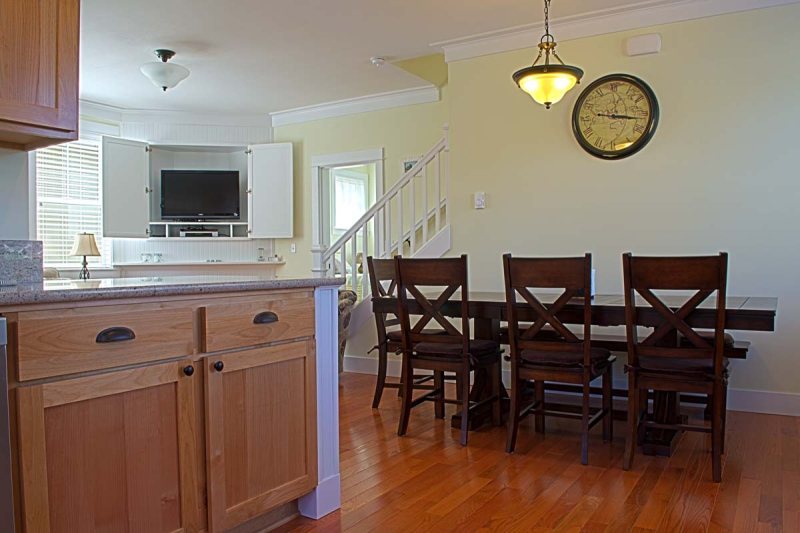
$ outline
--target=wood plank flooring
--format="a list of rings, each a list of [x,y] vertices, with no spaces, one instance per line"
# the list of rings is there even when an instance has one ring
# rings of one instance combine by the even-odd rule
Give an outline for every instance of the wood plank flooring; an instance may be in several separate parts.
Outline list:
[[[458,433],[446,421],[434,419],[432,404],[413,410],[407,437],[396,437],[400,403],[394,390],[385,391],[380,410],[371,409],[374,376],[343,374],[340,384],[342,509],[318,521],[298,517],[277,530],[282,532],[343,531],[625,531],[735,531],[750,532],[773,531],[800,532],[800,418],[730,412],[722,484],[712,483],[709,436],[690,432],[683,436],[675,454],[669,458],[653,458],[637,453],[632,471],[621,470],[625,424],[616,422],[614,442],[603,443],[597,426],[590,441],[590,465],[580,465],[578,422],[548,419],[546,435],[535,434],[531,417],[522,423],[515,454],[505,454],[505,428],[489,428],[471,433],[468,448],[458,445]],[[448,417],[456,407],[448,406]]]

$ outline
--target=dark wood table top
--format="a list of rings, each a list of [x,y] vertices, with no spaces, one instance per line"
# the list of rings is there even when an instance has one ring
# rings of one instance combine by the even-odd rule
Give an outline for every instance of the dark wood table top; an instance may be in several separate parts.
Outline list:
[[[749,331],[774,331],[778,303],[778,299],[773,297],[728,296],[726,300],[726,329]],[[501,291],[470,291],[470,318],[506,321],[505,293]],[[623,294],[598,294],[593,299],[592,324],[600,326],[619,326],[625,323]],[[716,298],[710,297],[688,318],[688,323],[694,327],[712,329],[714,325],[714,311],[716,304]],[[583,298],[576,298],[566,305],[558,317],[567,323],[579,324],[583,322],[582,309]],[[373,298],[373,310],[381,312],[392,312],[396,310],[397,302],[395,298]],[[639,312],[641,318],[652,323],[647,325],[657,326],[661,321],[660,315],[641,300],[636,300],[642,302]],[[443,315],[456,317],[460,315],[460,296],[457,292],[443,308]],[[669,295],[660,297],[665,304],[677,310],[687,297]],[[558,297],[559,293],[536,292],[536,296],[545,304],[551,303]],[[422,311],[410,301],[410,312],[418,314]],[[520,304],[520,319],[525,320],[526,307]],[[435,293],[425,294],[435,298]]]

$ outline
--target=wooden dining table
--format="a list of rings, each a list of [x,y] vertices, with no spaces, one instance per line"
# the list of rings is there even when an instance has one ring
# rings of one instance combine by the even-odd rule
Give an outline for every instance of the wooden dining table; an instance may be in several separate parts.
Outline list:
[[[772,297],[746,296],[727,296],[726,301],[726,331],[774,331],[779,299]],[[507,321],[507,310],[504,291],[470,291],[468,313],[473,322],[473,338],[501,341],[501,323]],[[625,307],[623,294],[600,294],[592,297],[592,325],[606,327],[623,326],[625,322]],[[679,409],[681,399],[678,393],[656,393],[654,395],[654,417],[659,421],[672,424],[682,418]],[[642,445],[645,453],[661,455],[671,455],[680,432],[661,430],[647,435]],[[710,296],[685,321],[694,328],[714,329],[716,299]],[[564,306],[557,316],[565,324],[583,324],[583,298],[575,298]],[[660,314],[642,300],[637,300],[637,315],[645,327],[657,327],[663,320]],[[476,372],[470,396],[474,400],[479,400],[489,395],[488,378]],[[461,316],[461,296],[457,291],[441,308],[442,315],[453,318]],[[398,300],[393,297],[372,298],[374,312],[397,312]],[[686,296],[660,295],[663,302],[675,311],[685,302]],[[519,321],[532,321],[537,318],[527,304],[521,303],[517,305]],[[560,293],[536,293],[536,297],[546,306],[553,303]],[[471,427],[476,427],[487,422],[488,416],[471,416]],[[409,301],[409,312],[413,315],[423,315],[423,309],[415,302]],[[620,351],[625,351],[623,335],[615,342],[603,341]],[[746,358],[747,348],[730,351],[731,358]],[[455,414],[452,423],[456,428],[460,420],[460,414]],[[615,396],[625,397],[626,390],[615,390]],[[566,387],[546,387],[546,390],[566,390]],[[431,293],[425,295],[434,298],[439,294]]]

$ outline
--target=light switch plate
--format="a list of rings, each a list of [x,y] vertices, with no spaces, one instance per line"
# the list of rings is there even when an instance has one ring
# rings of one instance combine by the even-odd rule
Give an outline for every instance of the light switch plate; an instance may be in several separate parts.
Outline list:
[[[474,209],[486,209],[486,198],[484,192],[476,192],[474,195]]]
[[[290,248],[290,252],[292,253],[296,253],[296,245],[295,243],[291,243]]]

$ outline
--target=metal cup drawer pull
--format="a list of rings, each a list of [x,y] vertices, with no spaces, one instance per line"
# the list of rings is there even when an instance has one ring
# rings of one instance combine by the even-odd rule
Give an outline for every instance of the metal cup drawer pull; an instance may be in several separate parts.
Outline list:
[[[269,311],[259,313],[254,317],[253,322],[255,324],[268,324],[280,321],[276,313]]]
[[[132,329],[125,327],[111,327],[101,331],[96,337],[96,343],[107,343],[120,342],[133,340],[137,337]]]

